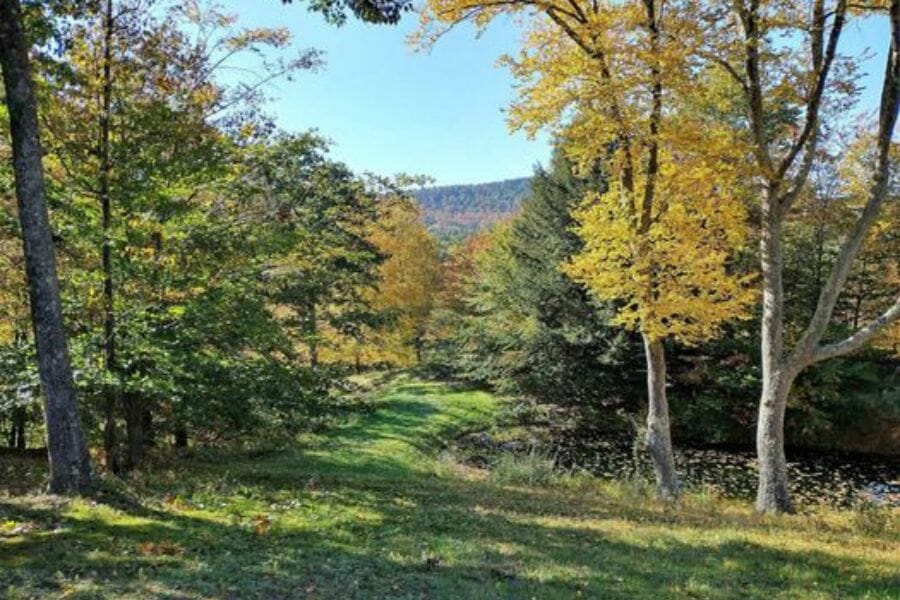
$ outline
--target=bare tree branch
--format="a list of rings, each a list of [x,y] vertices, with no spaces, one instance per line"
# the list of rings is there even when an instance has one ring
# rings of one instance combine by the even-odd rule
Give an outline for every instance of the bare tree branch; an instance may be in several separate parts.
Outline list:
[[[876,335],[892,323],[900,319],[900,296],[895,303],[886,311],[852,335],[844,340],[817,348],[811,359],[811,362],[818,362],[848,354],[861,348]]]
[[[847,6],[846,0],[839,0],[834,12],[834,21],[829,33],[827,47],[823,50],[825,23],[823,0],[817,0],[814,8],[812,50],[812,59],[815,75],[815,84],[807,100],[805,123],[801,133],[781,163],[776,174],[777,179],[782,179],[792,166],[800,153],[806,146],[806,151],[792,188],[780,198],[780,207],[783,213],[787,211],[798,196],[806,182],[814,160],[818,143],[819,115],[826,86],[836,54],[846,16]]]
[[[825,331],[831,319],[836,302],[846,282],[854,259],[889,192],[890,150],[900,107],[900,0],[892,0],[890,12],[892,36],[881,99],[877,145],[878,156],[870,195],[865,207],[844,242],[820,295],[815,313],[790,358],[790,363],[801,364],[808,362]]]

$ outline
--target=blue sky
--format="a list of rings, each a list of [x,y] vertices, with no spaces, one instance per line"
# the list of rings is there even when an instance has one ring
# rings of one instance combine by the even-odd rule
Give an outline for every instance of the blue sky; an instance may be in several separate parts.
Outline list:
[[[515,96],[510,75],[503,69],[494,67],[498,56],[516,49],[518,34],[511,25],[498,23],[477,40],[468,26],[450,33],[429,52],[416,52],[406,44],[406,37],[416,26],[417,15],[411,14],[398,26],[373,26],[351,21],[339,29],[324,24],[318,15],[307,13],[303,5],[282,6],[275,0],[252,0],[253,11],[246,11],[247,0],[229,0],[223,3],[227,10],[240,13],[243,26],[286,26],[294,32],[296,46],[323,49],[327,65],[319,72],[299,74],[292,82],[280,82],[268,91],[275,98],[269,107],[283,129],[294,130],[316,128],[334,143],[333,155],[356,169],[388,175],[400,172],[433,176],[441,184],[482,182],[530,175],[534,164],[550,157],[547,138],[531,141],[523,134],[510,134],[502,111]]]
[[[546,137],[530,141],[521,133],[510,134],[502,111],[516,95],[509,72],[494,65],[502,53],[516,51],[520,33],[509,23],[495,23],[477,40],[468,26],[447,34],[430,52],[416,52],[406,44],[406,37],[416,26],[417,16],[409,14],[399,26],[371,26],[352,21],[340,29],[326,25],[318,15],[307,13],[303,3],[283,7],[277,0],[224,0],[225,9],[240,14],[242,26],[286,26],[294,33],[296,47],[314,47],[325,51],[326,66],[318,72],[301,73],[292,81],[281,81],[268,90],[273,99],[269,109],[283,129],[294,131],[314,128],[334,142],[333,155],[354,169],[388,175],[400,172],[430,175],[440,184],[475,183],[529,175],[534,165],[549,159],[550,147]],[[845,48],[856,53],[871,44],[877,53],[865,67],[871,72],[864,104],[869,107],[877,106],[877,87],[883,68],[887,23],[873,20],[854,25],[847,31]]]

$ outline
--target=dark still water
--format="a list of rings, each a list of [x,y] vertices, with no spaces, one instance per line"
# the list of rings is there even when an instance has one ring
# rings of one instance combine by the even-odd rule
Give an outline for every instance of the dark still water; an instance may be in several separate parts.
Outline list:
[[[800,505],[823,504],[845,507],[855,504],[863,497],[875,497],[882,502],[900,507],[900,456],[889,456],[823,451],[800,450],[788,452],[788,469],[795,501]],[[711,488],[725,497],[747,500],[755,498],[757,476],[755,453],[750,449],[718,448],[676,448],[676,458],[679,474],[687,488]],[[567,435],[558,437],[551,449],[561,467],[583,469],[603,478],[619,479],[634,474],[636,466],[649,473],[649,465],[640,463],[646,460],[643,452],[634,452],[633,441],[628,439],[586,439]]]

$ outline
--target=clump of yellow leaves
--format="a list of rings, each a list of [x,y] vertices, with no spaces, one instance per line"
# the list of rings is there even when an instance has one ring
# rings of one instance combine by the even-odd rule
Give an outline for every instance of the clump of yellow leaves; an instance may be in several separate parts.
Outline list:
[[[710,165],[698,160],[674,159],[663,160],[657,182],[658,204],[646,229],[634,215],[630,204],[619,183],[612,182],[607,192],[588,196],[576,214],[577,232],[585,244],[584,250],[563,267],[565,272],[585,285],[601,300],[622,301],[614,322],[630,330],[638,330],[654,339],[669,337],[690,344],[715,337],[726,321],[747,316],[756,298],[751,276],[734,273],[730,267],[731,257],[746,244],[748,231],[746,210],[734,172],[728,165]]]

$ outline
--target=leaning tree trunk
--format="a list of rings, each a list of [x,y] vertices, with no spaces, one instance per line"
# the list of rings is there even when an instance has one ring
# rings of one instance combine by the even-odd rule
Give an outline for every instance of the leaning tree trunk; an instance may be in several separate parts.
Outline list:
[[[0,65],[2,69],[11,130],[15,184],[22,235],[38,364],[44,399],[44,411],[47,430],[51,493],[76,493],[86,490],[92,482],[92,473],[75,398],[73,379],[63,322],[54,248],[45,193],[36,101],[31,77],[27,43],[22,26],[20,0],[0,0]]]
[[[644,336],[645,351],[647,366],[648,401],[647,425],[645,442],[654,470],[658,494],[662,499],[669,500],[676,498],[680,488],[675,467],[673,448],[671,439],[666,392],[666,368],[664,347],[662,341]]]

